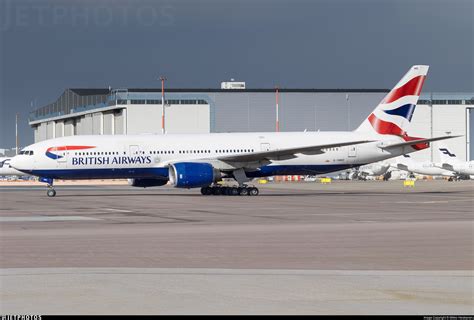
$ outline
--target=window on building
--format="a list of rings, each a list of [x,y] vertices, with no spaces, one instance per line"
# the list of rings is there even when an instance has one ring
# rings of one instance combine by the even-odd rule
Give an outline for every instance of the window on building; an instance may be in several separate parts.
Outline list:
[[[149,99],[151,100],[146,100],[146,104],[161,104],[161,99],[157,100],[158,99]]]

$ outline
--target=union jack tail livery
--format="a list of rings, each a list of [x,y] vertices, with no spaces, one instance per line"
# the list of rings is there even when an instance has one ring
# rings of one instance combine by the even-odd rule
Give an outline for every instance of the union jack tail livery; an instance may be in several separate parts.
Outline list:
[[[402,137],[407,141],[417,139],[408,137],[407,133],[407,129],[412,117],[429,68],[429,66],[421,65],[415,65],[407,72],[397,84],[385,97],[363,123],[356,130],[356,132],[371,132],[380,135],[394,135]]]

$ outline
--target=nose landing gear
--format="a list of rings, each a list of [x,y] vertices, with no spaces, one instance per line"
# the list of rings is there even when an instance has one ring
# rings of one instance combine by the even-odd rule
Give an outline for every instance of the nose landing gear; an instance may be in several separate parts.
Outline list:
[[[54,197],[56,194],[56,192],[53,185],[54,180],[50,178],[44,178],[42,177],[38,180],[41,182],[47,183],[48,190],[47,191],[47,196],[50,197]]]
[[[54,188],[50,187],[49,188],[47,191],[47,196],[50,197],[54,197],[56,194],[56,192]]]

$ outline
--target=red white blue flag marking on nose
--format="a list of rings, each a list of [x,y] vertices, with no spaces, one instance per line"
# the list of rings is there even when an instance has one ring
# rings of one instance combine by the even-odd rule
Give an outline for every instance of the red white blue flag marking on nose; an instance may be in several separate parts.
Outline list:
[[[50,158],[54,160],[60,159],[64,157],[64,156],[53,153],[53,152],[58,151],[64,151],[79,150],[83,150],[88,149],[95,148],[95,146],[60,146],[56,147],[51,147],[47,149],[45,155]]]

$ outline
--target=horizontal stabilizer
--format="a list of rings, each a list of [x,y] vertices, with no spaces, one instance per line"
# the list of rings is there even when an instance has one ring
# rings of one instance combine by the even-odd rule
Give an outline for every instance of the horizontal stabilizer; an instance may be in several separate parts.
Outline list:
[[[443,136],[441,137],[430,138],[422,139],[418,139],[394,144],[380,147],[382,149],[389,149],[402,147],[416,145],[431,142],[437,141],[454,138],[460,137],[462,136]]]

